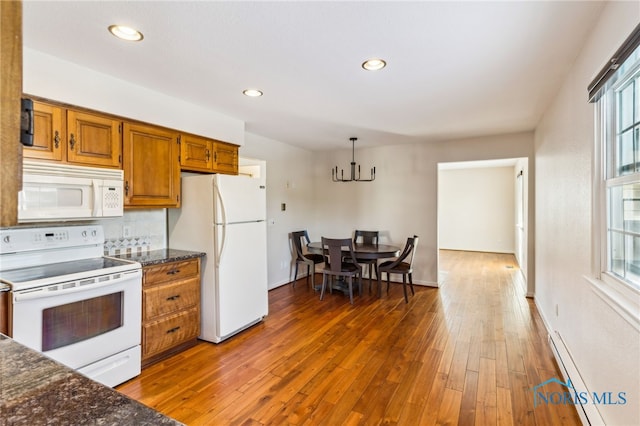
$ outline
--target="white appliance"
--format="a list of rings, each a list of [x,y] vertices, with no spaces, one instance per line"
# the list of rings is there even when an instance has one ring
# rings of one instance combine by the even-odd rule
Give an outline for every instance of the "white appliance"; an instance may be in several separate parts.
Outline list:
[[[108,386],[114,386],[140,374],[141,368],[141,292],[142,272],[140,263],[103,256],[104,234],[101,225],[37,228],[8,228],[0,230],[0,281],[11,285],[11,336],[14,340],[42,353]]]
[[[21,223],[43,221],[82,220],[104,217],[123,216],[123,171],[116,169],[99,168],[40,162],[25,159],[23,163],[23,188],[18,197],[18,221]]]
[[[178,249],[196,250],[204,252],[202,282],[201,339],[218,343],[262,320],[268,313],[266,218],[266,194],[263,162],[260,177],[216,175],[182,176],[182,209],[170,209],[168,214],[169,246]]]

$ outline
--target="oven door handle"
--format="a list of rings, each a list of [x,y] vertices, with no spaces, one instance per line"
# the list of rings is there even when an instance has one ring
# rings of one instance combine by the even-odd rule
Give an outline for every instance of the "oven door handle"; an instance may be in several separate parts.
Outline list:
[[[51,289],[54,287],[61,287],[68,283],[63,283],[35,288],[36,289],[28,289],[16,292],[13,292],[13,303],[18,302],[70,294],[90,290],[97,289],[118,284],[124,281],[135,279],[140,279],[140,284],[142,275],[141,270],[134,270],[112,275],[120,275],[120,277],[103,281],[99,281],[92,283],[82,284],[83,281],[94,280],[101,277],[74,280],[75,286],[66,288]]]

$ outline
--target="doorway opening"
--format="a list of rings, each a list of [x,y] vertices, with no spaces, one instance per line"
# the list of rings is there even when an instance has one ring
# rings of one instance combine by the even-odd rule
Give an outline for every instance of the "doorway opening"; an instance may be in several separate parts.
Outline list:
[[[522,288],[528,296],[533,293],[528,290],[527,280],[529,268],[529,229],[528,225],[529,211],[529,178],[527,157],[492,160],[438,163],[437,213],[438,233],[438,251],[443,249],[452,250],[499,253],[508,253],[514,255],[522,273]],[[446,271],[438,271],[438,283],[446,282]]]

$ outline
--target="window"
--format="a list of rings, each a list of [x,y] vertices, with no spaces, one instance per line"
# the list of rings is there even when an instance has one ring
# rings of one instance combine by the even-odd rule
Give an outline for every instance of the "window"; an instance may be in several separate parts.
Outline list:
[[[617,69],[598,99],[599,121],[603,166],[602,171],[605,196],[603,200],[603,227],[606,231],[603,240],[604,246],[602,252],[601,270],[604,275],[608,275],[623,281],[636,289],[640,289],[640,48],[636,48]]]
[[[594,232],[594,247],[599,248],[593,253],[594,276],[585,276],[593,291],[636,329],[640,332],[640,23],[588,86],[589,102],[596,102],[596,137],[593,211],[594,223],[599,232]]]

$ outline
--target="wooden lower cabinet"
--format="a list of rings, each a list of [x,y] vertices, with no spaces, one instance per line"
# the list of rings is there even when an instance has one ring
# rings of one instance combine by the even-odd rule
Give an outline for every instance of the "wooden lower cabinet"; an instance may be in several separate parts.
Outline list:
[[[8,327],[9,321],[9,291],[0,291],[0,333],[7,335],[9,334],[9,325]]]
[[[200,330],[200,258],[147,266],[143,267],[142,336],[142,366],[145,367],[191,346],[196,343]]]

